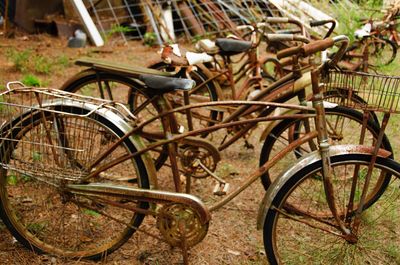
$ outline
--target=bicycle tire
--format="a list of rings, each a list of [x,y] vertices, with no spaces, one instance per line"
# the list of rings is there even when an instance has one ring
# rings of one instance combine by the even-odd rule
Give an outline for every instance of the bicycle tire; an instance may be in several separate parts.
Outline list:
[[[387,39],[380,38],[378,39],[374,39],[372,43],[370,42],[372,50],[370,52],[370,47],[369,49],[369,53],[368,64],[373,67],[385,66],[388,65],[393,62],[396,57],[397,53],[397,47],[395,43]]]
[[[399,227],[400,216],[399,211],[400,204],[399,177],[400,164],[393,160],[378,157],[374,166],[373,177],[382,174],[389,174],[395,176],[387,190],[377,202],[362,211],[361,222],[357,233],[355,242],[350,243],[343,238],[330,232],[340,233],[338,229],[334,227],[335,223],[332,217],[318,217],[322,211],[330,212],[326,199],[322,181],[317,181],[315,174],[322,170],[322,164],[321,160],[306,165],[279,187],[273,187],[278,189],[266,214],[266,218],[263,225],[263,234],[265,251],[270,264],[398,264],[397,246],[400,246]],[[343,155],[331,156],[332,171],[334,179],[335,198],[340,220],[347,220],[350,230],[354,217],[355,205],[349,216],[345,216],[346,211],[349,188],[344,180],[346,176],[352,177],[354,166],[360,166],[362,170],[366,170],[371,160],[371,155],[349,154]],[[285,205],[299,206],[306,210],[302,213],[287,210]],[[349,173],[343,176],[345,172]]]
[[[115,100],[127,104],[128,102],[130,93],[132,93],[132,90],[137,91],[147,96],[145,88],[133,79],[122,75],[108,72],[98,71],[90,69],[87,69],[78,73],[69,79],[62,85],[60,89],[68,92],[81,94],[86,96],[90,96],[99,98]],[[111,91],[111,98],[107,91],[107,84],[110,83],[109,87]]]
[[[12,235],[25,247],[37,253],[46,253],[67,258],[76,258],[101,259],[117,249],[129,239],[143,221],[144,215],[102,203],[93,198],[63,192],[62,186],[66,183],[88,184],[92,181],[121,184],[134,187],[149,188],[148,174],[141,156],[137,156],[106,171],[93,179],[80,179],[91,170],[85,167],[124,134],[113,122],[100,115],[93,113],[86,117],[80,117],[68,115],[58,115],[50,112],[32,111],[14,120],[14,124],[8,128],[12,139],[2,141],[0,147],[1,156],[0,181],[0,216]],[[127,139],[102,161],[107,161],[113,156],[136,152],[136,148],[132,139]],[[56,110],[73,114],[88,114],[89,111],[77,106],[54,106]],[[128,201],[123,203],[134,205],[145,210],[149,207],[148,203]],[[44,134],[44,127],[50,124],[54,130]],[[54,157],[63,157],[63,163],[56,164]],[[56,148],[47,140],[50,134],[53,143],[60,143]],[[112,219],[102,213],[114,216]],[[128,179],[126,174],[130,174]]]
[[[346,106],[346,99],[347,101],[349,97],[348,92],[348,90],[341,88],[337,88],[333,90],[325,91],[323,94],[325,102],[326,101],[331,101],[336,104],[340,106]],[[366,102],[363,98],[356,94],[352,94],[351,97],[351,101],[357,104],[366,104]],[[374,111],[369,111],[370,117],[378,124],[380,123],[379,119]]]
[[[135,116],[142,120],[146,120],[149,116],[157,116],[160,112],[159,108],[154,104],[149,104],[139,113],[134,110],[138,108],[133,105],[133,98],[138,95],[143,95],[146,99],[149,98],[144,87],[136,81],[134,79],[117,74],[96,71],[91,69],[87,69],[77,74],[64,83],[61,89],[68,92],[81,94],[87,96],[99,97],[105,99],[113,99],[128,105]],[[153,157],[155,166],[157,170],[160,169],[168,158],[167,146],[163,146],[156,150],[150,151],[152,157]],[[157,128],[157,129],[162,128],[161,124],[156,124],[157,121],[150,126]],[[105,87],[109,87],[111,91],[111,98],[108,94]],[[154,140],[146,139],[150,142]]]
[[[271,130],[271,132],[264,141],[260,154],[259,166],[261,166],[271,158],[274,150],[280,150],[292,142],[300,137],[300,132],[296,132],[294,128],[300,129],[298,125],[300,121],[297,119],[287,119],[284,120]],[[363,116],[361,113],[355,110],[339,106],[332,108],[325,108],[328,124],[329,122],[329,117],[343,117],[347,119],[342,121],[351,131],[351,134],[336,136],[332,137],[333,134],[328,134],[331,140],[335,137],[339,139],[335,140],[341,144],[345,141],[346,144],[358,144],[359,133],[354,133],[355,128],[360,128],[362,126]],[[307,143],[301,147],[295,148],[295,150],[279,163],[282,163],[277,167],[285,168],[293,163],[293,160],[296,160],[313,150],[309,150],[309,144]],[[390,176],[382,176],[381,186],[370,200],[368,205],[372,203],[383,193],[390,180]],[[370,133],[370,138],[372,135],[376,139],[380,129],[377,123],[370,119],[367,124],[367,129]],[[271,176],[271,170],[262,175],[261,180],[264,187],[267,190],[275,178]],[[383,148],[389,151],[393,154],[393,150],[389,140],[386,135],[384,135],[382,145]],[[357,138],[349,138],[353,136]],[[345,140],[344,137],[348,137]]]

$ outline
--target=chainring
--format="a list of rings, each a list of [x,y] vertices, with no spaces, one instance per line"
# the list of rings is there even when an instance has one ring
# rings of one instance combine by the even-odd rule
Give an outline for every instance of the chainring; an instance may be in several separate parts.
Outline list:
[[[157,216],[157,226],[160,232],[164,238],[171,246],[182,247],[186,244],[186,247],[191,247],[202,241],[207,234],[208,228],[209,223],[203,224],[202,225],[198,215],[192,208],[186,205],[177,203],[172,203],[163,206],[160,210]]]
[[[187,137],[182,144],[179,149],[179,154],[181,165],[181,167],[184,171],[186,175],[197,178],[204,178],[210,175],[199,165],[198,161],[200,161],[209,171],[214,172],[217,166],[217,164],[221,159],[219,151],[215,147],[215,146],[205,139],[193,137]]]

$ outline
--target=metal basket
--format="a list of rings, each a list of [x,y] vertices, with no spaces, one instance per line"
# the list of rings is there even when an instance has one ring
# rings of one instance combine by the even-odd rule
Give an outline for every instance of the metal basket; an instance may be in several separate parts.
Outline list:
[[[400,77],[347,71],[330,71],[324,84],[325,100],[344,106],[365,111],[372,111],[392,113],[400,113],[400,90],[398,89],[400,84]],[[340,95],[340,97],[331,95]]]
[[[89,166],[99,154],[115,141],[115,135],[111,135],[94,120],[82,118],[94,114],[110,112],[116,115],[121,113],[114,102],[72,94],[53,89],[21,87],[17,89],[11,89],[0,94],[0,166],[3,170],[3,174],[7,174],[8,181],[12,183],[16,179],[24,181],[33,177],[47,183],[54,183],[58,181],[73,180],[78,181],[90,171]],[[77,110],[71,112],[71,108]]]

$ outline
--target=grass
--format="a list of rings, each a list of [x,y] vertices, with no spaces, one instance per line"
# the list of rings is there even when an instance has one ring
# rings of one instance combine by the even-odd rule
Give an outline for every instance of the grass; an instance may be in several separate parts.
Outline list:
[[[27,86],[36,87],[40,87],[42,83],[40,79],[36,76],[31,74],[28,74],[23,76],[21,82]]]
[[[29,59],[31,54],[31,50],[27,49],[23,51],[20,52],[14,49],[10,49],[6,51],[6,57],[13,63],[16,70],[22,72],[24,72],[28,70],[27,68],[29,63]]]
[[[125,26],[117,25],[113,25],[112,27],[104,36],[106,40],[110,38],[112,35],[117,34],[123,33],[124,34],[135,31],[133,30],[135,29]]]
[[[294,221],[282,216],[278,223],[278,239],[279,245],[282,249],[280,253],[282,258],[286,259],[287,264],[399,264],[400,252],[398,248],[399,242],[398,232],[399,232],[398,222],[400,221],[400,200],[399,179],[393,181],[387,189],[380,200],[364,211],[361,217],[361,225],[357,233],[358,239],[357,244],[351,244],[321,229],[316,229],[303,223]],[[311,214],[316,214],[322,210],[327,209],[326,202],[318,202],[315,198],[319,196],[318,190],[323,190],[322,183],[319,183],[312,179],[308,182],[304,181],[299,188],[293,192],[289,201],[293,205],[302,205],[306,211]],[[307,215],[294,215],[294,218],[301,218],[305,223],[333,231],[338,231],[330,226],[326,226],[321,222],[308,218]],[[338,207],[345,207],[347,200],[345,197],[349,194],[344,191],[349,189],[338,186],[337,202]],[[329,218],[325,218],[324,221],[329,221]],[[379,171],[375,173],[379,176]],[[338,197],[345,196],[341,199]],[[349,171],[350,176],[352,171]]]
[[[20,51],[14,48],[11,48],[6,51],[6,56],[9,61],[13,63],[15,70],[24,73],[34,73],[38,74],[49,75],[53,73],[57,70],[62,70],[70,65],[70,62],[67,56],[63,55],[54,58],[38,54],[33,53],[31,49],[27,49]]]
[[[144,39],[144,45],[147,46],[151,47],[155,45],[157,40],[156,39],[156,34],[152,32],[147,32],[146,34],[145,32]]]

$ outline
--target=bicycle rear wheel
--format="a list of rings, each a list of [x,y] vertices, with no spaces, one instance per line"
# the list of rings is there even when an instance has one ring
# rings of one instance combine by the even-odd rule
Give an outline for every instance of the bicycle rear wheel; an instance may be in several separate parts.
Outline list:
[[[331,157],[333,185],[339,216],[346,223],[346,227],[354,234],[355,238],[351,243],[342,238],[340,232],[328,206],[323,183],[320,179],[322,175],[322,164],[320,160],[304,167],[279,187],[266,216],[263,233],[265,250],[270,264],[398,264],[400,260],[398,249],[400,242],[400,229],[399,225],[400,219],[400,181],[399,177],[400,165],[396,162],[390,159],[379,158],[373,169],[372,179],[376,179],[381,175],[393,175],[392,179],[385,192],[375,203],[368,208],[364,208],[361,214],[361,223],[358,230],[354,229],[354,214],[359,201],[365,173],[371,160],[371,155],[350,154]],[[346,215],[354,169],[360,167],[357,177],[359,182],[356,192],[354,208],[349,210],[350,214]],[[290,211],[294,208],[304,211]]]
[[[93,113],[88,117],[69,115],[61,115],[49,112],[31,111],[12,121],[12,126],[3,127],[2,137],[7,138],[0,143],[0,158],[2,166],[0,170],[0,214],[5,224],[14,237],[27,248],[39,253],[48,253],[62,257],[99,259],[114,251],[127,241],[143,221],[144,215],[111,204],[98,201],[95,197],[83,196],[67,192],[66,185],[71,184],[108,183],[149,189],[148,175],[142,157],[135,157],[116,166],[91,179],[84,177],[93,170],[88,166],[123,135],[123,131],[107,118]],[[98,167],[117,156],[128,154],[137,151],[133,140],[127,139],[110,154],[105,157]],[[89,111],[78,107],[56,106],[57,110],[66,113],[84,115]],[[108,200],[125,205],[144,209],[148,208],[147,202],[123,201],[110,197]]]

